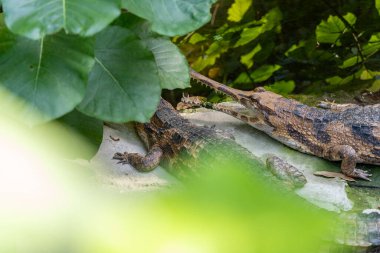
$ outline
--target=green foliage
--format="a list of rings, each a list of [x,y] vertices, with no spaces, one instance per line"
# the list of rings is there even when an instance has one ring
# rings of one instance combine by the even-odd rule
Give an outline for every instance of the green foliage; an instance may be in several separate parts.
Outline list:
[[[192,31],[200,27],[208,21],[211,16],[209,11],[211,4],[215,2],[215,0],[186,0],[188,1],[170,0],[161,1],[153,0],[122,0],[122,6],[134,14],[151,22],[152,26],[152,30],[160,34],[171,36],[182,35]]]
[[[3,6],[5,14],[5,18],[7,25],[12,32],[25,36],[32,39],[39,39],[49,34],[53,34],[63,29],[67,33],[78,34],[84,36],[90,36],[102,30],[113,20],[120,14],[119,0],[81,0],[79,4],[77,0],[64,0],[60,1],[52,0],[37,0],[33,1],[27,0],[3,0]]]
[[[160,86],[158,72],[153,54],[132,30],[125,28],[114,26],[104,30],[96,36],[95,55],[95,65],[90,74],[86,94],[83,100],[79,106],[79,110],[88,115],[93,116],[106,121],[123,122],[133,120],[143,122],[149,120],[151,113],[155,109],[160,97]],[[112,106],[109,105],[112,100]]]
[[[197,31],[197,37],[203,37],[194,44],[187,43],[187,37],[182,40],[180,44],[190,60],[191,66],[199,71],[218,70],[219,76],[213,76],[226,83],[231,83],[235,88],[251,89],[255,86],[264,86],[281,93],[286,94],[290,92],[313,93],[319,95],[326,91],[346,90],[371,88],[378,87],[375,83],[379,75],[380,67],[380,38],[379,33],[380,13],[380,1],[376,0],[366,1],[325,1],[308,4],[304,1],[257,0],[248,5],[248,1],[225,0],[220,2],[213,26],[207,26]],[[267,68],[275,65],[281,66],[281,69]],[[257,78],[259,73],[265,73],[262,78]]]
[[[118,122],[135,121],[147,121],[154,112],[161,95],[161,89],[172,89],[189,87],[188,65],[186,59],[166,35],[182,35],[204,25],[211,17],[209,10],[214,0],[202,1],[194,0],[190,1],[172,0],[168,1],[138,0],[89,0],[79,1],[73,0],[59,1],[53,0],[21,1],[3,0],[2,5],[4,13],[0,13],[0,37],[2,42],[0,46],[0,86],[20,98],[18,114],[30,125],[40,124],[61,117],[76,108],[87,115],[103,120]],[[0,102],[0,106],[6,106],[10,98]],[[40,113],[38,117],[30,117],[36,110]],[[129,10],[121,15],[121,8]]]
[[[262,48],[260,44],[257,45],[257,46],[253,48],[250,52],[246,54],[241,56],[240,60],[248,69],[252,67],[254,63],[253,61],[253,57],[259,52],[260,52]]]
[[[339,46],[341,45],[340,37],[344,34],[343,33],[347,32],[349,28],[345,26],[347,25],[341,20],[345,20],[351,26],[355,24],[356,20],[356,19],[355,15],[351,13],[347,13],[346,15],[341,18],[337,16],[331,16],[331,14],[327,20],[328,21],[322,21],[316,28],[316,37],[318,42],[322,43],[326,43],[335,44]]]
[[[2,168],[0,180],[0,197],[2,204],[0,211],[2,222],[0,232],[0,252],[12,253],[31,252],[47,252],[51,253],[74,252],[110,253],[185,252],[223,253],[240,252],[281,253],[300,253],[320,251],[321,248],[328,248],[326,238],[333,240],[335,235],[329,233],[339,225],[336,215],[318,210],[283,190],[275,187],[262,177],[252,176],[236,166],[236,159],[213,167],[215,161],[204,160],[204,164],[213,166],[208,171],[199,171],[199,176],[194,180],[186,182],[186,186],[173,184],[171,190],[141,192],[131,191],[125,194],[94,183],[94,170],[72,162],[63,162],[64,154],[89,148],[85,144],[73,137],[74,133],[52,127],[46,128],[42,135],[37,135],[5,115],[17,112],[13,110],[4,112],[0,107],[0,148],[2,152]],[[209,157],[209,151],[201,156]],[[345,230],[343,225],[340,230]]]
[[[380,16],[380,0],[375,0],[375,4],[376,8],[379,13]]]
[[[45,122],[57,118],[74,109],[77,104],[82,100],[86,89],[87,75],[94,63],[92,39],[59,33],[36,40],[32,40],[11,34],[5,27],[0,30],[0,35],[2,42],[0,45],[0,67],[2,74],[0,78],[1,85],[13,93],[25,100],[25,106],[18,114],[23,115],[28,124],[32,124],[39,123],[33,121],[27,116],[33,111],[39,111],[44,112],[43,117],[40,121]]]
[[[278,81],[268,86],[264,86],[266,90],[272,91],[283,95],[286,95],[290,93],[294,90],[295,86],[295,82],[293,80],[289,81],[281,80],[283,81]]]
[[[236,22],[240,22],[245,14],[252,4],[252,0],[235,0],[235,1],[232,5],[228,10],[228,18],[226,18],[230,21]]]
[[[256,82],[262,82],[268,79],[272,76],[274,72],[280,69],[282,67],[279,65],[262,65],[251,73],[251,78]]]

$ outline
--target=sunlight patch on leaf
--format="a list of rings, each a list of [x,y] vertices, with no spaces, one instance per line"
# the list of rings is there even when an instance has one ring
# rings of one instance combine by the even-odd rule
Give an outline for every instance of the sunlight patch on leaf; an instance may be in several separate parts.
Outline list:
[[[295,82],[292,80],[288,81],[282,80],[283,81],[278,81],[270,85],[264,87],[266,90],[274,92],[280,94],[285,95],[290,93],[294,90],[295,86]]]
[[[190,44],[194,44],[193,45],[198,43],[199,42],[207,40],[205,39],[207,38],[202,35],[198,33],[195,33],[190,37],[189,42]]]
[[[258,44],[255,48],[248,53],[240,57],[240,62],[245,65],[246,65],[248,69],[252,67],[254,63],[253,61],[253,57],[262,49],[260,44]]]
[[[206,52],[204,56],[201,56],[192,64],[192,68],[197,71],[200,71],[209,66],[210,66],[214,65],[216,61],[223,53],[227,52],[229,48],[227,44],[229,42],[219,41],[214,41],[210,46]]]
[[[376,92],[380,91],[380,80],[376,80],[372,83],[371,87],[368,88],[368,90],[372,92]],[[380,73],[379,73],[376,75],[380,76]]]
[[[368,56],[370,56],[376,53],[380,50],[380,33],[372,34],[367,44],[363,46],[363,55]]]
[[[276,33],[277,31],[278,33],[281,28],[281,26],[282,14],[279,8],[275,8],[271,10],[266,14],[266,15],[259,20],[259,25],[258,27],[256,23],[255,25],[257,26],[250,28],[244,28],[242,34],[241,32],[240,38],[236,43],[234,46],[236,47],[245,45],[259,37],[262,34],[266,32],[270,31],[274,29]]]
[[[368,69],[363,69],[363,70],[360,75],[360,79],[363,80],[370,80],[378,76],[380,76],[380,71],[372,71]]]
[[[335,44],[339,46],[341,45],[340,37],[341,37],[343,33],[345,33],[348,29],[344,23],[338,16],[334,16],[330,15],[327,20],[328,21],[322,20],[322,22],[317,26],[316,31],[316,35],[318,42],[322,43],[326,43]],[[354,25],[356,21],[356,17],[355,15],[351,13],[348,13],[342,17],[351,25]]]
[[[380,0],[375,0],[375,6],[377,10],[379,13],[380,16]]]
[[[325,81],[331,85],[335,86],[347,84],[349,82],[353,80],[353,76],[351,75],[345,78],[343,78],[339,76],[334,76],[326,79]]]
[[[228,20],[234,22],[240,22],[243,17],[252,4],[252,0],[235,0],[234,2],[228,10]]]
[[[338,67],[342,69],[346,68],[351,67],[361,62],[362,61],[360,57],[358,56],[354,56],[352,57],[351,57],[345,60],[342,65],[341,65]]]
[[[272,76],[274,72],[282,68],[281,67],[280,65],[263,65],[258,68],[250,75],[252,79],[256,82],[260,82],[264,81],[268,79]]]

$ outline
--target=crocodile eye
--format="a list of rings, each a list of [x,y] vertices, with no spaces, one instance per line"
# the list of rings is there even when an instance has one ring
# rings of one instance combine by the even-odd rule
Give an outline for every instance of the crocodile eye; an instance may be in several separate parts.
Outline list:
[[[172,142],[176,144],[180,144],[182,140],[181,134],[180,136],[178,133],[174,133],[171,138]]]
[[[266,91],[265,88],[261,87],[258,87],[253,90],[255,92],[265,92]]]

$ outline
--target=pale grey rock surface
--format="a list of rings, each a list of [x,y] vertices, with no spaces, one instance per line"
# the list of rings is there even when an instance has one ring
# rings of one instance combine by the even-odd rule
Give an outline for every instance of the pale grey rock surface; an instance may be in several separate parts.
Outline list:
[[[305,186],[297,191],[297,194],[317,205],[326,209],[337,212],[350,210],[353,206],[353,202],[348,197],[345,188],[347,185],[345,181],[334,178],[330,179],[314,176],[313,172],[317,170],[327,170],[331,169],[336,170],[339,164],[335,164],[316,157],[295,151],[272,139],[263,133],[244,123],[226,114],[205,109],[199,109],[195,112],[189,113],[182,113],[182,116],[188,119],[195,124],[202,125],[214,126],[229,135],[233,135],[236,142],[243,146],[264,161],[268,155],[273,154],[284,159],[289,163],[296,167],[304,174],[308,181]],[[146,151],[142,143],[134,131],[132,125],[126,125],[121,128],[116,126],[109,127],[105,125],[103,142],[98,153],[91,162],[92,165],[103,163],[103,169],[97,169],[100,180],[107,186],[122,191],[149,191],[161,189],[169,189],[176,185],[181,183],[160,167],[149,173],[141,173],[137,171],[129,165],[117,164],[117,160],[112,160],[112,157],[115,152],[130,152],[145,153]],[[115,141],[114,138],[119,138],[119,141]]]

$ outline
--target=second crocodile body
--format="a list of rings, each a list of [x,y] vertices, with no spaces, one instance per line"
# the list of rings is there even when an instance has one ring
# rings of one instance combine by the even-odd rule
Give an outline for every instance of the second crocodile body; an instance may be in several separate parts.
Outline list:
[[[345,175],[355,178],[360,178],[368,180],[371,175],[367,172],[356,168],[357,163],[380,165],[380,104],[367,106],[362,106],[351,104],[340,105],[327,103],[323,104],[324,109],[307,106],[295,100],[286,98],[262,88],[257,88],[252,91],[243,91],[232,88],[217,82],[191,70],[191,77],[205,85],[230,96],[246,108],[245,112],[240,112],[224,107],[215,108],[239,119],[264,132],[273,138],[290,147],[299,151],[333,161],[342,161],[341,170]]]

